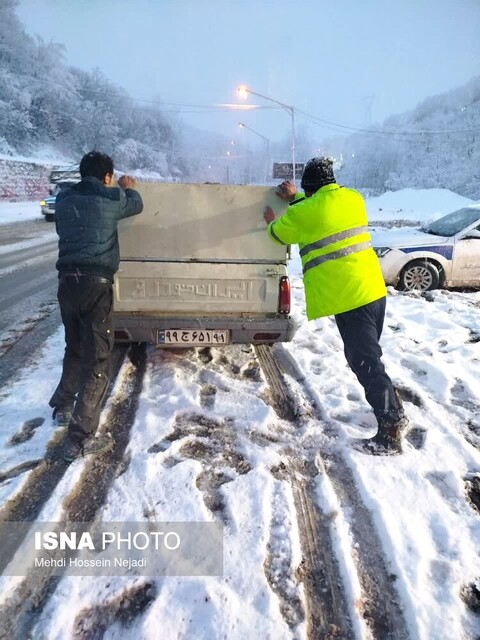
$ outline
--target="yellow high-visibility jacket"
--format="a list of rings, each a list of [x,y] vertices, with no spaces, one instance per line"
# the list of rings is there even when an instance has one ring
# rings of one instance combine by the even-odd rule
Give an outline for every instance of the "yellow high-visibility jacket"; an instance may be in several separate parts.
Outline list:
[[[290,205],[283,216],[268,225],[268,233],[272,240],[281,244],[298,244],[302,261],[307,313],[308,320],[349,311],[386,296],[386,288],[377,257],[372,248],[364,199],[359,192],[333,183],[322,187],[311,197],[298,200]]]

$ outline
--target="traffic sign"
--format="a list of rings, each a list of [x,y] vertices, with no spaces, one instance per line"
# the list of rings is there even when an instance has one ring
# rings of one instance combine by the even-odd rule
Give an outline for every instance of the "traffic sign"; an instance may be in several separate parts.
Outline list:
[[[274,162],[272,172],[272,179],[293,179],[293,163],[280,163]],[[295,177],[299,178],[302,176],[304,168],[304,163],[295,163]]]

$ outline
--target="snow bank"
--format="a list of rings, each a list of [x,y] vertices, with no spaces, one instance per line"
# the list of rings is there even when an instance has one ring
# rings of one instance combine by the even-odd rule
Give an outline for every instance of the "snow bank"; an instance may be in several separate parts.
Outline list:
[[[43,218],[40,206],[39,201],[34,202],[0,202],[0,225],[5,224],[30,220]]]
[[[369,222],[398,220],[419,221],[426,222],[440,217],[450,212],[476,202],[446,189],[413,189],[409,188],[393,192],[389,191],[378,197],[366,199]]]

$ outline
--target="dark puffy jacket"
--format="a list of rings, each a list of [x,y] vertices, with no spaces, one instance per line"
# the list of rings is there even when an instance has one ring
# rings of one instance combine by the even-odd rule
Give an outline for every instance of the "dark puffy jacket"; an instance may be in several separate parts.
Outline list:
[[[138,192],[132,189],[123,190],[117,187],[105,187],[99,179],[92,177],[85,177],[81,182],[57,195],[55,210],[56,229],[59,237],[59,257],[55,266],[61,274],[75,272],[106,277],[112,280],[119,266],[119,249],[117,231],[117,222],[124,218],[139,214],[143,209],[143,202]]]

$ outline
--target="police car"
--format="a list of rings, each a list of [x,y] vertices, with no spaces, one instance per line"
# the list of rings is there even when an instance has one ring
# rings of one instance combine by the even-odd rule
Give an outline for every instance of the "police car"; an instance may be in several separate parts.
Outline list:
[[[419,229],[400,229],[383,232],[372,232],[373,247],[378,257],[386,284],[394,286],[401,290],[414,290],[425,291],[437,288],[459,287],[480,288],[480,204],[465,207],[448,214]]]

